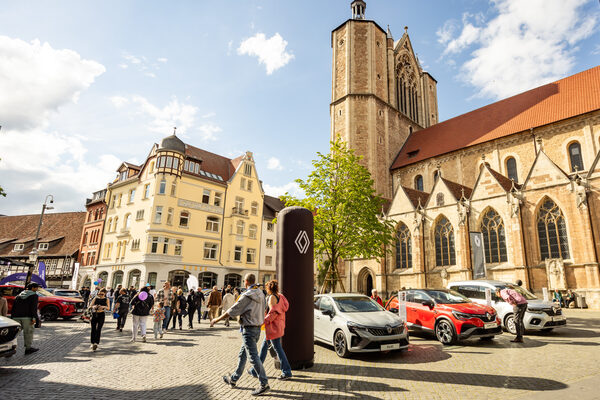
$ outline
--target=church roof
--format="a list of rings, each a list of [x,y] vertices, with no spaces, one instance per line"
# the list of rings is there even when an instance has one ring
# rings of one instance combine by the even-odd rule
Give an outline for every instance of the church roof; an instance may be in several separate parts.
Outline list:
[[[525,131],[587,113],[600,109],[600,65],[593,68],[491,104],[416,132],[409,136],[390,169],[396,169],[433,157]]]
[[[402,186],[402,187],[408,198],[416,209],[419,204],[424,207],[430,195],[429,193],[424,192],[417,190],[404,186]]]
[[[472,189],[462,185],[446,179],[442,177],[441,180],[444,182],[448,189],[453,195],[458,202],[463,196],[467,199],[471,197]]]

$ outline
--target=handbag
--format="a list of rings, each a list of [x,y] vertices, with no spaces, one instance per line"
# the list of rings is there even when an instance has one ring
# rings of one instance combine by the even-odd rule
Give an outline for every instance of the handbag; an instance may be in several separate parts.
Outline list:
[[[93,313],[92,311],[92,307],[90,306],[91,307],[86,308],[81,317],[84,322],[88,322],[91,320]]]
[[[118,319],[119,317],[119,316],[118,312],[114,311],[112,315],[113,315],[113,319]]]

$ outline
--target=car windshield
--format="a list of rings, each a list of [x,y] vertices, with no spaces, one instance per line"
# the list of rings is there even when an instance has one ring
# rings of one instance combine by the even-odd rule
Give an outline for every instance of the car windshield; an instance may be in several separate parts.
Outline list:
[[[537,299],[537,297],[527,290],[520,286],[511,284],[507,284],[503,286],[498,287],[501,289],[506,289],[504,288],[512,289],[519,293],[520,294],[528,300],[533,300]]]
[[[44,289],[40,288],[39,288],[37,292],[38,296],[39,296],[43,297],[54,296],[53,294]]]
[[[383,308],[381,306],[371,299],[366,297],[337,297],[333,299],[337,306],[340,311],[348,313],[355,312],[372,312],[383,311]]]
[[[467,303],[471,303],[471,300],[459,293],[453,290],[439,290],[435,291],[427,291],[427,294],[433,298],[437,304],[452,304]]]

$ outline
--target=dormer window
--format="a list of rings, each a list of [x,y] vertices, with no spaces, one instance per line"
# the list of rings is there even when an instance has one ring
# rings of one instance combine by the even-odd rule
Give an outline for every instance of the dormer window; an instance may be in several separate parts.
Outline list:
[[[122,181],[127,179],[128,175],[128,173],[126,169],[125,171],[121,172],[120,173],[119,177],[119,181]]]
[[[49,246],[49,243],[39,243],[38,248],[38,250],[48,250]]]
[[[24,244],[20,243],[19,244],[15,244],[14,249],[13,247],[13,251],[22,251],[24,248]]]

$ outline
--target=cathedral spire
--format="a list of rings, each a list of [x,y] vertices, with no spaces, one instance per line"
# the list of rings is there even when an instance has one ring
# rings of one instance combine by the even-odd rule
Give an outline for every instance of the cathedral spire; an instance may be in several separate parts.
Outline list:
[[[352,19],[365,19],[365,15],[366,5],[365,1],[361,0],[355,0],[351,3],[352,15]]]
[[[388,24],[387,29],[387,38],[389,39],[393,39],[393,36],[389,26]]]

